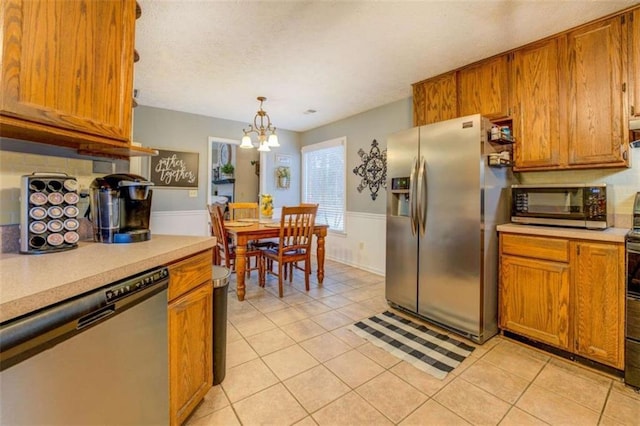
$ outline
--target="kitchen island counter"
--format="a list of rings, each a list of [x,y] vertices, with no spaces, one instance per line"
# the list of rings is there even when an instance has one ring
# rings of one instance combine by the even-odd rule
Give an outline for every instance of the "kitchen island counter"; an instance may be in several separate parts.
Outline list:
[[[73,250],[39,255],[7,254],[0,255],[0,323],[10,320],[136,274],[158,266],[163,265],[214,247],[215,238],[198,236],[154,235],[149,241],[127,244],[105,244],[90,242],[81,242],[78,248]]]

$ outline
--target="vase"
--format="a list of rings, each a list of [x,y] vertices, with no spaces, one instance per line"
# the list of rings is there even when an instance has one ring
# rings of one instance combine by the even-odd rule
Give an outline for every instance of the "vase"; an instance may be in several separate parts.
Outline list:
[[[262,194],[260,197],[260,218],[271,219],[273,215],[273,197],[269,194]]]
[[[279,177],[278,180],[278,187],[281,188],[289,188],[289,177]]]

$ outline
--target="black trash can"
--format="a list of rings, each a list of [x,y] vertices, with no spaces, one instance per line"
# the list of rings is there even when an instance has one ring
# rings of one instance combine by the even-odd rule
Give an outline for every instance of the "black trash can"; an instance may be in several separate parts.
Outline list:
[[[213,385],[218,385],[223,381],[226,373],[226,346],[227,324],[227,308],[228,288],[230,273],[228,268],[213,265],[212,270],[213,294],[213,333],[212,337],[213,341]]]

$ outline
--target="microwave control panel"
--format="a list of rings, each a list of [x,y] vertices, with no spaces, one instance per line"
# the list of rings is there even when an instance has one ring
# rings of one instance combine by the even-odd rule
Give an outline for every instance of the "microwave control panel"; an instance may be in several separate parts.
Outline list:
[[[607,214],[607,206],[606,187],[586,187],[584,193],[584,197],[585,213],[587,220],[594,220],[606,218]]]

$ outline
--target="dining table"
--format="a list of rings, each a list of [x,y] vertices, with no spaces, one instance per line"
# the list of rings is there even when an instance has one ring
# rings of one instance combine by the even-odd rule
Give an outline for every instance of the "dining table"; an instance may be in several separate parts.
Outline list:
[[[246,264],[247,260],[246,255],[248,243],[256,240],[278,238],[280,234],[280,220],[257,220],[245,219],[247,220],[229,221],[224,222],[226,233],[233,238],[236,248],[236,257],[235,262],[237,286],[236,287],[236,294],[239,301],[243,301],[245,296],[245,280]],[[317,244],[316,248],[317,264],[317,277],[319,284],[323,284],[324,274],[325,240],[329,226],[326,224],[315,224],[313,233],[316,237]]]

